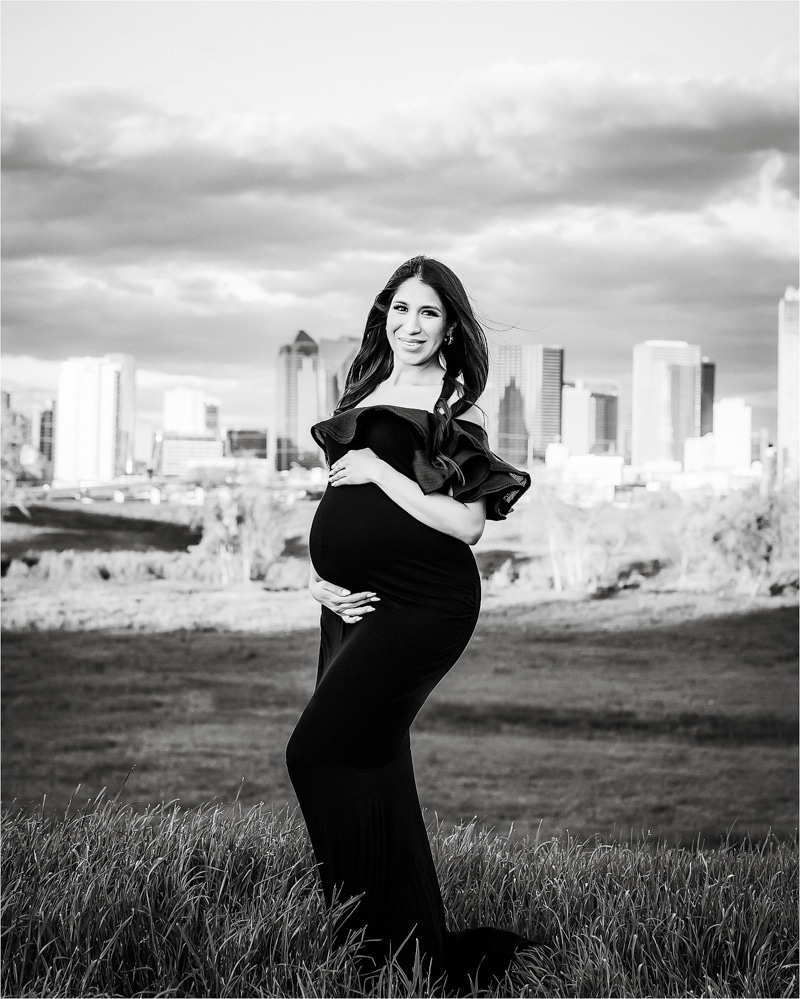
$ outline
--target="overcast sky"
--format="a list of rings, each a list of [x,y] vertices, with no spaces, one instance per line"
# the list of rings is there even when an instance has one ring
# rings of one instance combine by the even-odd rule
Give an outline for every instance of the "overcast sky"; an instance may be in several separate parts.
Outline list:
[[[798,283],[798,6],[793,2],[655,2],[448,0],[101,2],[6,2],[2,4],[3,187],[3,382],[17,406],[53,395],[60,360],[75,355],[126,352],[136,355],[142,424],[158,424],[163,388],[183,382],[202,384],[220,401],[226,426],[262,426],[272,422],[276,349],[303,328],[314,337],[360,336],[371,299],[399,263],[420,251],[442,258],[461,276],[497,341],[558,344],[565,348],[566,377],[612,377],[629,389],[633,345],[646,339],[687,339],[716,361],[718,396],[744,396],[754,409],[754,427],[775,428],[777,304],[787,285]]]

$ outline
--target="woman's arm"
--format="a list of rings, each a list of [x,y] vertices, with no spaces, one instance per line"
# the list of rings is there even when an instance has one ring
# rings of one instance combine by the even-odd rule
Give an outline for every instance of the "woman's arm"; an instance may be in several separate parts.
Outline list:
[[[440,493],[424,494],[417,482],[398,472],[369,448],[350,451],[331,466],[329,480],[332,487],[373,483],[377,485],[396,503],[419,522],[472,545],[480,539],[485,525],[485,503],[483,499],[469,503],[463,503],[447,495]]]

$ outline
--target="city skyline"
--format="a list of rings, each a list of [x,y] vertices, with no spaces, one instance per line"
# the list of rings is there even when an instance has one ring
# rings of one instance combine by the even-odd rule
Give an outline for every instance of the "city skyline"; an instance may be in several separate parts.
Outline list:
[[[315,5],[324,44],[308,37],[306,3],[90,4],[3,4],[4,185],[3,384],[21,405],[54,395],[60,361],[72,355],[136,354],[139,367],[140,421],[155,429],[165,388],[191,383],[217,399],[232,425],[267,425],[276,396],[277,348],[300,328],[319,340],[360,335],[371,299],[399,262],[423,250],[453,266],[486,318],[493,346],[558,343],[565,349],[565,379],[616,380],[623,400],[630,400],[630,350],[650,338],[697,342],[717,362],[717,395],[746,398],[758,426],[776,432],[775,304],[786,286],[797,284],[797,7],[787,3],[563,3],[495,4],[426,3],[423,26],[408,3]],[[415,72],[392,73],[396,57]]]
[[[726,471],[748,478],[751,459],[765,460],[769,441],[763,429],[753,434],[752,409],[742,397],[714,397],[715,365],[697,346],[681,341],[644,341],[633,349],[633,417],[630,438],[618,421],[619,390],[616,383],[578,379],[574,384],[563,380],[564,350],[557,346],[505,346],[491,351],[491,375],[478,404],[486,415],[490,447],[504,459],[531,470],[537,461],[565,468],[573,485],[601,472],[600,465],[589,466],[581,459],[603,456],[630,463],[637,481],[664,474],[670,482],[676,471],[699,473]],[[315,341],[303,330],[279,350],[279,389],[272,423],[263,429],[226,429],[218,403],[193,386],[178,386],[164,391],[162,419],[148,450],[152,461],[134,462],[130,433],[135,421],[135,359],[130,355],[71,358],[62,363],[58,395],[48,410],[33,409],[29,417],[12,407],[10,393],[3,389],[4,434],[26,472],[50,480],[42,459],[51,462],[54,486],[97,484],[144,470],[169,477],[188,472],[192,466],[236,455],[264,458],[274,473],[298,467],[319,468],[325,462],[308,429],[334,410],[359,341]],[[778,482],[796,477],[798,446],[797,380],[798,290],[789,287],[779,304],[779,411],[783,418],[776,448]],[[621,465],[614,474],[623,483]]]

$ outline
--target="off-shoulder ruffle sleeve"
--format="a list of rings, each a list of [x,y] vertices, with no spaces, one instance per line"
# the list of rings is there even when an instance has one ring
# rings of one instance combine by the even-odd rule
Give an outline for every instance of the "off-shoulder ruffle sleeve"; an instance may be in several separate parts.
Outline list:
[[[477,424],[467,421],[453,421],[454,430],[449,445],[445,452],[458,466],[463,476],[463,483],[453,476],[450,480],[454,498],[464,502],[472,502],[485,497],[487,519],[504,520],[515,504],[530,486],[531,479],[528,473],[518,470],[490,451],[486,431]]]
[[[473,502],[485,497],[487,519],[503,520],[530,485],[530,476],[508,464],[490,450],[485,430],[474,422],[454,420],[444,452],[460,469],[463,481],[455,474],[434,466],[428,457],[428,446],[432,429],[433,415],[425,411],[387,405],[356,408],[339,413],[311,427],[312,436],[324,451],[328,437],[346,445],[355,437],[359,418],[365,413],[377,410],[389,411],[401,419],[413,430],[414,445],[412,468],[415,478],[425,494],[451,489],[454,497],[463,502]]]

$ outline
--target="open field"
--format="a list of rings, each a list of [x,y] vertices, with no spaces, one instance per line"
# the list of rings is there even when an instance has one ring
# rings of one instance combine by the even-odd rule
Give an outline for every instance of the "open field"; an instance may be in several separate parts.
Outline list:
[[[418,964],[408,976],[393,962],[359,980],[354,959],[358,935],[338,947],[331,943],[331,928],[340,910],[326,913],[303,825],[296,814],[212,807],[186,812],[172,806],[138,812],[100,800],[52,822],[38,808],[28,815],[2,815],[4,900],[2,962],[3,994],[24,997],[124,996],[269,997],[431,997],[447,995]],[[603,847],[562,839],[539,843],[486,835],[470,824],[447,831],[440,825],[431,830],[432,848],[451,930],[483,924],[509,928],[538,942],[501,981],[466,994],[523,999],[590,996],[789,997],[797,995],[797,843],[773,840],[702,850],[640,840]]]
[[[449,823],[475,815],[493,827],[546,837],[564,833],[613,839],[642,832],[687,842],[697,837],[792,835],[797,826],[797,602],[678,594],[625,593],[605,602],[514,594],[489,598],[470,649],[426,704],[414,729],[415,759],[422,803]],[[47,800],[49,809],[63,810],[79,783],[78,802],[93,796],[105,785],[115,794],[132,770],[119,798],[141,806],[175,798],[189,807],[210,801],[283,804],[294,801],[283,764],[283,747],[312,686],[317,648],[316,609],[303,594],[268,594],[256,586],[227,595],[197,589],[175,596],[172,631],[167,612],[157,632],[130,630],[120,617],[111,629],[5,631],[3,642],[3,804]],[[102,622],[107,585],[80,594],[89,629],[95,607]],[[154,602],[167,593],[154,583],[140,589]],[[121,587],[133,616],[132,587]],[[181,625],[180,608],[195,626]]]
[[[604,601],[488,581],[481,620],[468,651],[427,702],[413,730],[415,766],[451,928],[489,923],[534,936],[543,944],[502,982],[475,996],[793,996],[797,991],[798,598],[628,590]],[[194,580],[101,581],[92,570],[63,581],[38,579],[17,561],[3,583],[2,740],[4,933],[2,955],[2,994],[63,997],[78,995],[400,997],[443,995],[426,977],[388,965],[369,983],[356,980],[351,947],[333,948],[305,831],[297,815],[283,760],[285,742],[312,688],[317,652],[319,608],[304,590],[273,592],[256,583],[221,588]],[[4,553],[69,546],[85,551],[182,550],[180,535],[150,523],[143,531],[114,521],[49,526],[4,525]],[[520,551],[530,557],[529,530],[521,520],[501,524],[476,551],[484,576]],[[312,504],[300,505],[284,554],[300,565]],[[104,786],[119,804],[94,800]]]

